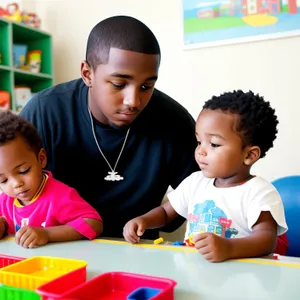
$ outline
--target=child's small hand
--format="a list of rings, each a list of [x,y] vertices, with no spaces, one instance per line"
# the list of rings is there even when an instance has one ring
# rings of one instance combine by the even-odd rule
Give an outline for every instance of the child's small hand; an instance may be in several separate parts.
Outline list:
[[[203,234],[198,234],[194,236],[193,240],[195,244],[195,248],[203,255],[206,260],[213,262],[220,262],[230,258],[230,254],[231,250],[230,244],[228,240],[224,238],[218,236],[212,233],[201,233]]]
[[[25,248],[34,248],[35,246],[39,246],[44,245],[48,243],[48,233],[46,229],[37,227],[26,226],[19,229],[15,236],[16,243]]]
[[[5,218],[4,220],[1,216],[0,221],[0,239],[2,239],[3,235],[4,235],[7,228],[6,227],[6,223]]]
[[[144,233],[147,227],[147,225],[145,221],[142,217],[137,217],[127,222],[123,229],[123,235],[126,241],[133,244],[139,242],[140,240],[140,238]]]
[[[5,218],[4,217],[0,217],[0,240],[6,232],[7,228],[7,223]]]

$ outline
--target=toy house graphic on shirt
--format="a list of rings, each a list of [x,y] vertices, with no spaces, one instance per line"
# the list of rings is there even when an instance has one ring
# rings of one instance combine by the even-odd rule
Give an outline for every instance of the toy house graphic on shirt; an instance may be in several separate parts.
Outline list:
[[[202,203],[197,203],[194,207],[193,213],[188,214],[189,228],[189,237],[193,233],[201,233],[206,232],[213,233],[219,236],[227,238],[231,238],[238,234],[238,232],[235,228],[231,228],[232,220],[228,219],[226,215],[223,210],[216,206],[214,200],[206,200]]]

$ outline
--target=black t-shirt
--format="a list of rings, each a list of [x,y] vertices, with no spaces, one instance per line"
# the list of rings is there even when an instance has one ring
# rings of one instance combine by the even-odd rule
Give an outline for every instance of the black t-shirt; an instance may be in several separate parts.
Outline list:
[[[124,177],[124,181],[105,181],[104,178],[110,169],[98,149],[93,136],[87,105],[88,89],[81,79],[78,79],[52,87],[35,95],[25,107],[20,114],[35,125],[43,139],[43,144],[48,156],[47,169],[52,172],[54,177],[76,189],[82,197],[98,211],[104,222],[104,231],[103,236],[116,237],[122,237],[123,227],[128,220],[145,213],[160,204],[169,184],[175,189],[182,180],[193,172],[199,169],[194,159],[194,151],[196,146],[195,129],[195,121],[184,107],[168,96],[159,91],[155,90],[149,103],[132,124],[128,138],[116,169],[119,174]],[[123,144],[126,133],[128,128],[117,128],[94,121],[95,129],[99,145],[110,164],[114,166]],[[158,230],[150,230],[145,233],[144,238],[157,238]],[[171,224],[169,231],[174,229],[182,223],[182,218]]]

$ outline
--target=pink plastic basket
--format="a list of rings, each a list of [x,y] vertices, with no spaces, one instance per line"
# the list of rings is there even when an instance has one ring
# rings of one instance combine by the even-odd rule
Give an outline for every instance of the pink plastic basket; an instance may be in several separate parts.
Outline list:
[[[21,261],[25,259],[26,258],[12,256],[4,255],[0,254],[0,269],[15,263]]]
[[[177,283],[173,280],[165,278],[149,276],[139,274],[119,272],[108,272],[100,275],[90,280],[83,283],[67,292],[54,296],[54,294],[58,292],[58,279],[41,286],[36,292],[41,295],[43,300],[57,299],[64,300],[70,299],[83,300],[89,299],[90,300],[126,300],[135,290],[142,288],[158,289],[161,291],[151,298],[145,298],[143,299],[160,300],[174,300],[174,288]]]

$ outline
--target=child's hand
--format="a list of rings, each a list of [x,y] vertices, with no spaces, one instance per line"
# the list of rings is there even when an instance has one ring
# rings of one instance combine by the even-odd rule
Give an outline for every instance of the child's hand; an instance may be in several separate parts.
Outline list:
[[[213,262],[220,262],[230,258],[230,255],[231,249],[229,241],[226,239],[218,236],[212,233],[201,233],[203,234],[198,234],[194,236],[193,240],[195,243],[195,248],[203,255],[206,260]]]
[[[137,217],[127,222],[123,229],[123,235],[126,241],[133,244],[139,242],[140,240],[140,238],[144,233],[147,227],[147,225],[145,221],[142,217]]]
[[[35,246],[39,246],[47,244],[49,239],[47,230],[44,228],[25,226],[26,227],[21,227],[15,236],[16,243],[25,248],[34,248]]]
[[[3,237],[6,232],[7,228],[8,224],[7,226],[7,222],[5,218],[4,217],[0,217],[0,239]]]

